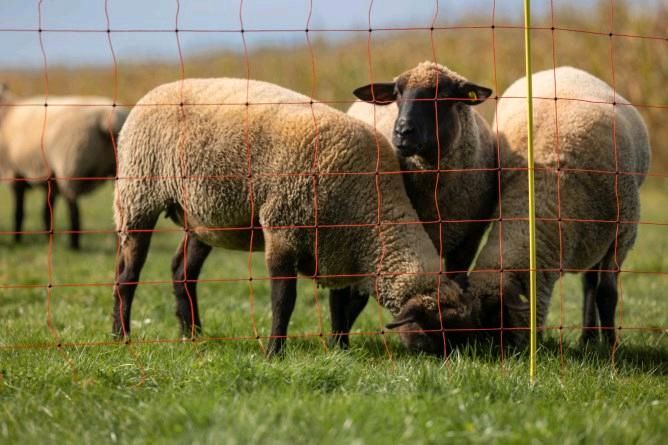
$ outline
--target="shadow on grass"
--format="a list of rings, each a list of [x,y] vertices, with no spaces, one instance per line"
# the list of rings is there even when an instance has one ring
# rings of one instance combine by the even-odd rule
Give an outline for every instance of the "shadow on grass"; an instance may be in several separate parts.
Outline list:
[[[538,360],[553,363],[558,368],[563,360],[563,366],[570,368],[586,367],[591,368],[607,368],[626,375],[638,374],[657,375],[668,375],[668,347],[659,341],[652,345],[644,345],[633,343],[620,343],[613,356],[607,346],[601,345],[587,347],[565,342],[560,345],[559,340],[554,338],[548,338],[539,342]],[[394,333],[385,333],[385,335],[352,335],[349,353],[362,359],[375,361],[390,360],[411,360],[417,357],[426,360],[444,361],[443,357],[413,353],[405,348]],[[492,365],[496,364],[500,366],[502,361],[528,361],[528,351],[504,346],[503,351],[490,339],[480,339],[454,349],[449,352],[449,358],[456,357],[461,360],[470,360],[481,364]],[[323,348],[317,339],[290,338],[287,348],[303,353],[317,355],[323,352]],[[337,347],[328,346],[328,353],[342,351]]]
[[[635,343],[625,343],[623,340],[613,353],[605,344],[584,347],[578,344],[564,343],[562,348],[557,338],[550,338],[541,341],[539,354],[547,353],[553,358],[559,360],[561,353],[567,362],[565,366],[580,366],[585,365],[595,367],[611,367],[617,371],[626,374],[637,374],[668,375],[668,341],[661,342],[657,341],[655,345],[643,345]],[[659,334],[664,338],[664,334]]]

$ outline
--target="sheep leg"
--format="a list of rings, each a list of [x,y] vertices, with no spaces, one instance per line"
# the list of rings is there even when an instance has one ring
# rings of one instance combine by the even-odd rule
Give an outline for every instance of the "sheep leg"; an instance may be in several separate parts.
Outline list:
[[[18,179],[13,182],[13,189],[15,201],[14,224],[14,239],[17,243],[21,241],[24,216],[24,212],[25,192],[28,187],[27,182]]]
[[[285,250],[278,250],[269,245],[266,250],[267,266],[271,279],[272,324],[270,337],[267,352],[267,356],[275,356],[281,353],[287,337],[288,325],[295,306],[297,287],[297,281],[296,260],[294,255]],[[265,235],[265,241],[271,238]]]
[[[181,324],[183,336],[191,338],[202,332],[197,300],[197,280],[206,259],[213,248],[187,233],[172,259],[172,275],[174,291],[176,302],[176,314]]]
[[[50,179],[46,186],[46,197],[44,206],[43,211],[43,222],[45,230],[48,236],[50,235],[53,229],[52,224],[52,215],[55,215],[55,201],[57,194],[57,189],[55,183]]]
[[[80,250],[80,214],[79,210],[78,205],[75,199],[69,199],[67,200],[70,217],[70,225],[71,229],[70,238],[70,248],[74,250]]]
[[[602,333],[607,343],[610,347],[614,347],[617,341],[615,329],[615,313],[618,299],[617,282],[617,273],[613,272],[601,272],[599,285],[596,291],[596,302],[601,322]]]
[[[581,337],[581,343],[584,345],[591,344],[599,339],[598,319],[596,309],[596,296],[599,279],[599,271],[587,271],[582,276],[583,292],[584,296],[583,309],[583,325]]]
[[[477,223],[482,227],[476,231],[471,230],[472,234],[460,243],[456,248],[444,253],[446,260],[446,268],[448,272],[456,272],[453,274],[448,274],[449,278],[455,281],[464,289],[467,287],[468,281],[467,273],[476,256],[481,239],[485,231],[486,224]],[[447,234],[447,225],[444,231]]]
[[[347,350],[349,346],[349,333],[355,321],[368,302],[369,296],[361,293],[358,289],[351,287],[347,287],[342,289],[331,289],[329,298],[332,330],[332,334],[331,345],[340,347]]]
[[[508,328],[503,334],[507,344],[513,347],[522,349],[528,347],[530,342],[530,308],[528,292],[528,274],[524,274],[526,278],[520,288],[520,292],[517,292],[517,287],[511,285],[509,289],[504,286],[504,317],[502,330]],[[536,312],[537,340],[541,341],[548,311],[553,285],[556,280],[551,277],[546,279],[541,277],[544,274],[539,274],[537,278]]]
[[[114,287],[114,301],[113,324],[112,335],[119,337],[129,337],[130,331],[130,327],[131,307],[135,291],[139,281],[140,273],[145,261],[150,243],[152,232],[148,231],[145,232],[129,232],[121,247],[117,279],[117,283]]]
[[[348,313],[351,303],[351,294],[353,291],[351,287],[347,287],[339,289],[330,289],[329,301],[331,320],[331,327],[332,335],[330,344],[333,346],[338,346],[346,350],[349,346],[349,320]]]
[[[503,303],[503,322],[501,326],[501,333],[508,344],[521,349],[527,346],[529,342],[530,306],[527,295],[528,281],[528,274],[522,273],[519,277],[514,279],[504,275],[504,286],[502,291],[501,300]],[[537,316],[537,325],[541,326],[540,316]],[[537,294],[537,301],[541,297]]]
[[[355,289],[351,292],[351,298],[349,306],[348,315],[348,331],[349,333],[356,320],[362,311],[366,306],[369,300],[369,295],[362,293]]]

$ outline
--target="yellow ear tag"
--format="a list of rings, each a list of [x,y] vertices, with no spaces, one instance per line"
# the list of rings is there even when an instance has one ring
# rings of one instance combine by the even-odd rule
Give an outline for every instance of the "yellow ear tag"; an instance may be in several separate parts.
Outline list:
[[[479,99],[478,98],[477,93],[473,91],[469,91],[468,94],[469,98],[475,100]]]

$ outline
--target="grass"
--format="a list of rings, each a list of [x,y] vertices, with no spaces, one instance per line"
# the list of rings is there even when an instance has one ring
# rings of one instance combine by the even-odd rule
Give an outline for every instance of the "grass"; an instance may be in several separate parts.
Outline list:
[[[17,247],[6,234],[0,240],[0,285],[33,284],[34,288],[0,288],[0,443],[297,443],[311,440],[323,443],[462,442],[549,443],[663,443],[668,435],[668,334],[668,301],[663,295],[668,276],[636,273],[624,273],[620,324],[624,327],[663,327],[663,332],[621,330],[622,342],[613,362],[603,350],[582,351],[577,344],[578,330],[548,331],[541,343],[537,385],[528,385],[527,358],[522,353],[499,355],[482,347],[461,351],[446,361],[406,353],[394,335],[355,335],[351,351],[326,350],[318,333],[327,334],[326,292],[307,280],[300,281],[299,296],[290,334],[314,334],[308,337],[291,339],[284,360],[266,360],[257,340],[179,342],[169,279],[169,259],[179,240],[179,232],[156,232],[142,279],[159,283],[140,286],[133,312],[133,345],[109,343],[111,297],[116,239],[114,234],[84,234],[82,253],[68,251],[66,235],[55,235],[52,247],[50,296],[45,285],[49,282],[48,244],[43,234],[29,236]],[[248,253],[213,252],[200,278],[244,280],[200,282],[200,298],[206,337],[253,337],[248,277]],[[636,247],[624,268],[644,272],[668,272],[666,226],[643,225]],[[569,275],[555,292],[549,325],[579,325],[581,298],[577,278]],[[83,200],[84,226],[91,231],[112,229],[110,185]],[[649,179],[643,190],[643,221],[668,222],[668,189],[662,179]],[[267,282],[253,280],[254,316],[259,336],[268,335],[270,317]],[[376,331],[390,317],[371,303],[354,329],[356,333]],[[39,230],[41,189],[29,193],[27,230]],[[261,253],[252,255],[252,275],[265,276]],[[67,228],[65,208],[57,202],[56,231]],[[0,231],[10,230],[10,213],[0,214]],[[6,188],[0,190],[1,202],[11,199]],[[99,345],[68,345],[67,343],[103,342]],[[166,220],[159,227],[172,228]],[[67,347],[54,348],[59,341]]]

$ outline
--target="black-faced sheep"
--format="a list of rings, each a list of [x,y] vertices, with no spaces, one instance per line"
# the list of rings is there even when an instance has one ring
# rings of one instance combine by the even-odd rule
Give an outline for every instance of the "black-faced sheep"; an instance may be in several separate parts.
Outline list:
[[[57,193],[64,197],[69,207],[71,227],[70,246],[75,249],[79,248],[80,218],[77,197],[89,192],[115,174],[115,155],[112,141],[118,134],[128,113],[126,109],[114,106],[111,100],[103,97],[81,96],[49,96],[47,102],[44,97],[16,98],[4,87],[0,93],[1,110],[0,119],[0,170],[3,178],[12,180],[15,203],[14,229],[16,242],[20,240],[24,214],[24,197],[26,189],[31,185],[44,185],[53,180],[44,208],[44,223],[46,231],[52,230],[51,216]]]
[[[583,341],[598,338],[598,320],[592,307],[595,301],[605,339],[609,345],[617,344],[614,319],[617,300],[617,277],[624,261],[635,240],[640,212],[639,189],[650,164],[650,148],[647,130],[637,110],[603,81],[583,71],[568,66],[533,74],[536,178],[537,256],[537,321],[539,328],[544,326],[553,289],[562,272],[584,272],[585,310]],[[528,222],[526,159],[527,133],[526,98],[526,78],[521,78],[506,90],[498,105],[496,119],[499,129],[507,140],[509,151],[502,154],[502,220],[493,224],[489,237],[476,262],[476,270],[472,271],[464,298],[480,315],[470,317],[480,323],[479,327],[494,329],[505,328],[505,342],[522,346],[528,338],[529,308],[527,297],[529,291]],[[425,335],[406,333],[407,341],[425,342]],[[431,343],[439,344],[432,334]]]
[[[346,113],[373,126],[392,142],[402,170],[407,193],[434,245],[444,258],[449,276],[463,283],[477,251],[480,241],[496,207],[498,191],[496,139],[488,124],[472,107],[485,101],[493,93],[490,89],[475,84],[444,66],[431,62],[424,62],[398,76],[393,82],[371,84],[356,89],[354,93],[362,101],[353,104]],[[351,297],[346,300],[345,290],[336,290],[330,297],[331,305],[348,304],[350,309],[332,309],[336,312],[347,314],[347,325],[336,323],[333,316],[333,332],[347,333],[363,306],[363,296],[353,290]]]
[[[398,76],[393,82],[372,84],[356,89],[354,94],[364,102],[357,102],[350,107],[348,114],[376,127],[393,145],[401,166],[408,195],[434,244],[445,258],[448,272],[466,274],[474,257],[481,238],[494,211],[497,197],[497,157],[496,138],[487,123],[472,107],[485,101],[493,91],[475,84],[444,66],[431,62],[424,62]]]
[[[173,265],[182,264],[189,282],[197,278],[188,273],[199,270],[210,246],[244,250],[264,250],[271,283],[272,323],[268,354],[279,353],[287,337],[288,323],[295,304],[297,272],[316,278],[325,287],[355,286],[375,295],[380,304],[396,315],[408,304],[444,312],[457,319],[455,312],[466,309],[451,298],[461,296],[457,284],[439,275],[440,259],[421,224],[406,224],[417,219],[397,171],[399,165],[388,143],[365,124],[305,96],[266,82],[225,79],[193,79],[163,85],[149,92],[132,111],[118,139],[118,177],[114,200],[114,214],[121,239],[115,302],[113,332],[118,335],[129,335],[131,305],[157,217],[164,211],[187,229],[185,260],[182,251],[176,255]],[[176,291],[178,314],[188,336],[197,329],[195,294]]]

